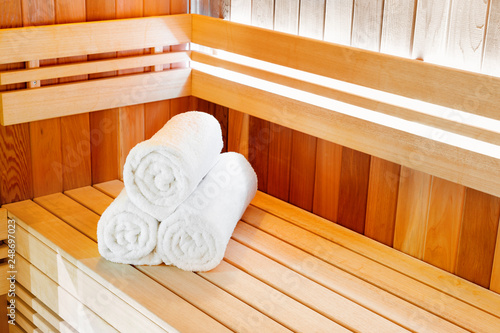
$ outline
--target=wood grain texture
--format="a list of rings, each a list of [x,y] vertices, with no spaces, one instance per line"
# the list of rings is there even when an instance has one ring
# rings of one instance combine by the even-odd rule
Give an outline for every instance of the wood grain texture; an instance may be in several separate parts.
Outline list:
[[[7,319],[6,320],[7,314],[7,308],[6,303],[7,305],[7,299],[6,295],[2,295],[1,297],[0,295],[0,304],[2,304],[0,311],[0,315],[2,319],[3,318],[0,322],[0,331],[5,333],[9,332],[9,325]]]
[[[252,0],[231,0],[231,8],[230,13],[231,21],[246,24],[250,24],[252,19],[251,15],[252,9]]]
[[[190,111],[190,97],[183,97],[179,98],[175,98],[170,100],[170,113],[171,117],[172,117],[178,114],[188,111]]]
[[[160,0],[144,0],[143,7],[143,16],[149,16],[166,15],[170,14],[170,1]]]
[[[228,116],[228,151],[238,152],[244,156],[248,159],[249,155],[249,125],[250,115],[231,109],[229,109]]]
[[[430,198],[429,211],[427,220],[423,260],[435,266],[453,273],[455,269],[462,217],[465,192],[465,187],[436,177],[434,177],[432,183]]]
[[[422,259],[424,250],[425,235],[432,177],[430,175],[403,166],[401,169],[401,175],[399,188],[393,246],[394,248],[417,258]]]
[[[252,12],[251,25],[256,26],[269,29],[273,29],[274,23],[274,0],[253,0],[252,3],[252,9],[251,7]]]
[[[227,152],[228,146],[228,115],[229,109],[225,107],[211,103],[213,105],[214,109],[214,117],[218,120],[221,127],[222,134],[223,140],[223,147],[222,152]]]
[[[144,129],[145,129],[144,122],[144,105],[142,104],[119,108],[119,156],[119,177],[122,178],[122,173],[126,158],[131,149],[137,144],[143,141],[145,136]]]
[[[417,9],[415,21],[414,36],[412,54],[412,58],[421,59],[427,62],[443,64],[447,63],[445,56],[448,31],[450,0],[421,0],[417,2]]]
[[[366,215],[364,234],[369,237],[389,246],[393,245],[394,234],[398,196],[400,173],[401,166],[397,164],[372,156],[371,155],[369,182],[367,202]]]
[[[91,167],[90,134],[89,114],[85,113],[78,115],[65,117],[61,118],[61,140],[63,179],[63,190],[86,186],[91,184]],[[85,0],[59,0],[55,2],[55,15],[57,24],[78,22],[82,22],[86,21]],[[63,58],[58,59],[58,64],[87,61],[87,56]],[[88,75],[67,77],[59,79],[59,83],[64,83],[83,80],[87,79]]]
[[[338,211],[340,187],[340,181],[342,161],[342,146],[321,139],[317,139],[317,146],[315,168],[315,181],[314,190],[313,211],[314,213],[331,221],[337,222],[338,218]]]
[[[119,178],[119,151],[118,136],[119,124],[118,109],[112,109],[110,110],[98,111],[90,113],[91,143],[92,184],[99,183]]]
[[[144,139],[148,139],[152,136],[159,130],[163,127],[170,118],[170,101],[161,101],[149,103],[144,104]]]
[[[33,193],[35,197],[63,191],[63,170],[61,146],[61,122],[60,118],[51,119],[33,122],[30,123],[30,143],[32,160],[33,180]]]
[[[298,34],[299,18],[299,0],[275,0],[274,28],[276,31],[280,31],[294,34]]]
[[[490,283],[496,239],[500,215],[500,198],[496,197],[468,188],[466,189],[465,200],[463,216],[460,233],[460,240],[458,246],[456,269],[455,273],[459,276],[482,286],[488,289]]]
[[[500,240],[500,228],[499,226],[497,233],[496,239],[496,243],[494,255],[494,259],[490,283],[490,290],[495,291],[495,292],[500,294]]]
[[[210,16],[212,17],[224,19],[230,19],[231,0],[219,0],[217,1],[210,1]]]
[[[326,4],[325,23],[324,40],[345,45],[351,45],[351,37],[353,13],[354,0],[327,0]]]
[[[324,28],[325,6],[325,0],[301,0],[300,3],[299,32],[300,36],[308,37],[323,40]]]
[[[313,200],[315,176],[314,172],[316,160],[316,150],[317,138],[307,134],[294,130],[293,129],[292,134],[291,161],[290,172],[290,187],[289,202],[297,206],[306,210],[311,211],[313,207]]]
[[[292,130],[288,128],[270,122],[270,129],[269,155],[268,162],[268,180],[267,193],[287,202],[289,201],[290,181],[291,153],[292,139]]]
[[[481,72],[486,74],[500,76],[500,13],[500,0],[490,0],[490,6],[489,15],[487,23],[484,47],[484,53]]]
[[[480,71],[483,53],[484,40],[487,16],[488,4],[489,0],[455,0],[451,3],[449,33],[446,53],[447,65],[452,67],[475,71]]]
[[[269,153],[270,131],[270,122],[256,117],[250,117],[249,122],[248,160],[252,165],[257,175],[258,181],[258,189],[267,193],[268,179],[268,159]]]
[[[375,51],[379,51],[380,47],[380,40],[382,25],[382,21],[384,1],[382,0],[358,0],[354,2],[351,45],[365,49]]]
[[[383,19],[380,51],[386,53],[404,57],[411,57],[412,42],[414,27],[414,19],[417,0],[386,0],[384,4],[383,15]]]
[[[367,198],[369,181],[370,163],[370,155],[345,147],[342,147],[342,161],[339,188],[338,218],[337,222],[341,225],[359,233],[363,233],[365,223]]]

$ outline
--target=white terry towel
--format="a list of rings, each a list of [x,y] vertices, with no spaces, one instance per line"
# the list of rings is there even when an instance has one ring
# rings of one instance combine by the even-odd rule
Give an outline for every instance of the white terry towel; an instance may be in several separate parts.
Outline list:
[[[106,259],[116,263],[146,265],[156,265],[162,262],[161,258],[156,250],[159,221],[142,211],[130,201],[124,188],[119,196],[112,202],[102,215],[98,223],[97,228],[98,249],[100,254]]]
[[[207,113],[192,111],[174,116],[171,120],[150,139],[136,145],[128,155],[124,167],[123,174],[124,184],[131,201],[139,207],[160,221],[168,217],[194,190],[201,180],[215,164],[222,149],[223,145],[221,129],[217,119]]]
[[[178,208],[172,215],[160,223],[157,250],[166,264],[172,264],[184,270],[193,271],[207,271],[217,266],[223,258],[225,250],[236,225],[255,194],[257,189],[257,177],[252,167],[244,157],[237,153],[225,153],[220,155],[219,161],[200,183],[198,187]]]

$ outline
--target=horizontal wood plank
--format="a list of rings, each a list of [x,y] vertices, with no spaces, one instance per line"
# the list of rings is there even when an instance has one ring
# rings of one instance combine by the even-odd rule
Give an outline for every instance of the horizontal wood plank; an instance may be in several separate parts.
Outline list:
[[[500,159],[484,155],[409,133],[343,114],[267,91],[208,74],[194,69],[192,76],[192,94],[196,97],[204,99],[314,136],[332,142],[440,177],[500,197]]]
[[[141,67],[169,64],[179,62],[190,61],[189,52],[173,52],[171,53],[147,54],[147,55],[108,59],[66,64],[55,66],[47,66],[22,70],[9,71],[5,72],[0,72],[0,85],[39,80],[57,78],[61,78],[79,75],[89,74],[120,70]]]
[[[10,281],[6,278],[10,276],[7,272],[10,270],[9,267],[8,262],[2,262],[4,263],[0,263],[0,277],[2,277],[0,280],[0,295],[2,295],[8,293],[10,288]]]
[[[124,183],[118,180],[113,180],[111,181],[105,182],[103,183],[95,184],[94,187],[95,188],[109,196],[115,198],[117,197],[124,187]]]
[[[43,87],[39,88],[7,92],[0,94],[0,102],[1,124],[5,126],[13,124],[64,116],[137,104],[145,103],[191,95],[190,68],[167,71],[132,75]]]
[[[500,89],[500,78],[441,66],[416,60],[403,58],[297,36],[193,14],[192,21],[193,26],[192,42],[205,46],[227,51],[285,66],[380,90],[440,105],[455,108],[499,120],[498,106],[500,102],[500,95],[495,93]]]
[[[34,311],[30,306],[23,301],[24,300],[19,299],[16,303],[16,310],[23,314],[32,324],[38,328],[43,332],[52,333],[59,333],[59,331],[54,327],[46,320],[39,314]]]
[[[0,30],[0,64],[80,55],[148,48],[160,46],[173,45],[190,42],[191,36],[191,15],[170,15],[154,17],[65,24],[34,27],[4,29]]]

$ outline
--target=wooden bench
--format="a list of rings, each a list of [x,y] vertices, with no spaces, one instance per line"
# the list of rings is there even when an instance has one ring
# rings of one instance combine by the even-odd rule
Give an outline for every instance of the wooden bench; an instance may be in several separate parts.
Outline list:
[[[496,294],[286,203],[259,192],[240,221],[229,244],[224,260],[216,269],[205,273],[186,272],[170,266],[136,266],[113,264],[100,257],[97,250],[96,227],[99,216],[124,186],[119,180],[5,205],[17,225],[17,258],[19,310],[19,324],[27,331],[45,326],[58,330],[68,327],[81,331],[161,332],[166,331],[287,331],[318,332],[356,331],[361,332],[400,332],[404,331],[431,332],[497,332],[500,328],[500,296]]]
[[[195,15],[173,16],[0,30],[0,63],[27,62],[32,68],[0,73],[0,84],[28,83],[28,88],[0,93],[0,123],[9,125],[186,96],[194,96],[330,141],[493,195],[500,196],[499,151],[500,133],[487,124],[467,123],[427,109],[458,111],[499,121],[500,78],[390,56]],[[355,331],[360,332],[500,332],[500,295],[263,193],[259,192],[239,223],[230,242],[223,262],[216,269],[205,273],[184,272],[173,267],[117,265],[102,259],[97,250],[96,228],[99,217],[124,186],[117,180],[3,205],[16,224],[17,324],[13,331],[153,332],[286,331],[319,332]],[[65,65],[37,67],[36,62],[42,59],[149,48],[151,54]],[[150,72],[42,87],[32,84],[41,80],[131,68],[149,66]],[[164,46],[191,42],[213,50],[208,53],[195,50],[165,54],[155,53]],[[191,67],[162,71],[157,65],[191,61]],[[428,128],[449,133],[436,139],[424,131]],[[5,211],[0,210],[0,224],[6,222]],[[461,140],[449,140],[459,134]]]

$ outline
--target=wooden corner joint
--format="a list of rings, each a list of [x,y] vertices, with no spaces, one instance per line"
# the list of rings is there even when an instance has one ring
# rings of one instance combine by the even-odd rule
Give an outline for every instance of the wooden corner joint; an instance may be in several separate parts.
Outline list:
[[[32,68],[36,68],[40,67],[40,63],[39,60],[34,60],[30,61],[27,61],[26,64],[26,68],[28,69]],[[29,80],[31,81],[27,82],[27,87],[30,88],[36,88],[41,87],[41,85],[40,80]]]

